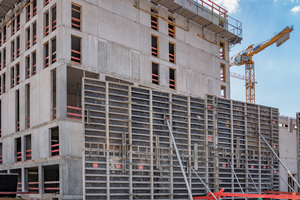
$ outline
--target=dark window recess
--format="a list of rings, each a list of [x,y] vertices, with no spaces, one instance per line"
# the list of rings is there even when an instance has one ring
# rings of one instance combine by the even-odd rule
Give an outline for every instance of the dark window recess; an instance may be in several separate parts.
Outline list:
[[[71,60],[75,62],[81,63],[81,38],[73,36],[71,36]]]
[[[15,20],[12,20],[11,29],[12,35],[14,35],[16,31],[15,30]]]
[[[6,24],[3,28],[3,43],[5,43],[7,38],[6,31]]]
[[[175,44],[171,43],[169,43],[169,61],[173,63],[175,63]]]
[[[48,11],[45,15],[45,35],[46,37],[49,33],[49,13]]]
[[[56,62],[56,39],[55,37],[52,41],[52,50],[51,55],[52,53],[51,57],[52,55],[51,62],[52,64]]]
[[[20,82],[20,65],[18,64],[16,64],[16,84],[17,86]],[[0,82],[1,82],[1,81],[0,80]]]
[[[31,160],[32,158],[32,150],[31,139],[31,135],[27,135],[26,137],[25,135],[25,148],[26,156],[26,160]]]
[[[6,75],[7,74],[3,73],[3,93],[7,92],[6,91]]]
[[[16,19],[17,27],[17,31],[21,30],[20,29],[20,15],[21,14],[17,15]]]
[[[169,22],[168,25],[168,33],[170,37],[175,38],[175,31],[174,18],[170,17],[168,17]]]
[[[56,16],[56,7],[55,5],[52,9],[52,21],[51,19],[52,23],[51,22],[52,26],[52,30],[53,32],[56,28],[56,23],[57,25],[56,21],[57,23]]]
[[[27,84],[25,87],[25,108],[26,124],[26,128],[29,128],[30,126],[30,84]]]
[[[27,181],[28,179],[27,186],[28,192],[34,193],[38,193],[39,191],[39,179],[38,175],[39,175],[38,171],[38,167],[33,167],[35,168],[30,168],[26,169],[28,170],[26,174],[27,174]]]
[[[15,139],[16,148],[15,146],[16,150],[16,160],[17,162],[21,162],[22,160],[22,151],[21,142],[21,138],[19,138]]]
[[[44,193],[50,193],[59,194],[60,190],[59,173],[59,165],[55,165],[51,166],[45,166],[43,170],[44,174]]]
[[[15,85],[15,68],[13,67],[11,67],[11,87],[12,89]]]
[[[159,84],[159,65],[156,63],[152,63],[152,83],[157,84]]]
[[[2,54],[0,50],[0,71],[2,68]]]
[[[158,30],[158,17],[157,16],[158,12],[155,10],[151,8],[151,28],[155,30]]]
[[[7,67],[6,66],[6,49],[3,49],[3,68]]]
[[[175,78],[176,74],[176,71],[175,70],[170,68],[169,71],[169,87],[172,89],[176,89],[176,76]]]
[[[31,13],[30,6],[31,5],[27,6],[26,11],[27,20],[28,22],[31,18]]]
[[[27,49],[30,49],[30,27],[26,29],[27,41]]]
[[[35,45],[37,41],[37,37],[36,39],[37,36],[36,23],[37,22],[33,23],[33,27],[32,25],[33,31],[32,35],[33,39],[32,37],[33,44],[31,45]]]
[[[16,111],[15,109],[16,117],[16,131],[20,131],[20,94],[18,89],[16,92],[16,98],[15,96],[16,100],[16,109],[15,107]]]
[[[13,62],[15,59],[15,43],[13,40],[11,43],[11,58]]]
[[[156,57],[158,57],[158,37],[153,35],[152,36],[151,38],[152,42],[152,55]]]
[[[72,8],[71,13],[72,11],[71,27],[78,30],[81,30],[81,6],[77,5],[72,3]]]
[[[0,32],[0,48],[2,45],[2,32]]]
[[[37,13],[37,0],[33,0],[32,2],[33,8],[33,15],[34,17]]]
[[[49,0],[44,0],[44,4],[45,6],[49,4]]]
[[[0,138],[2,135],[2,110],[1,106],[2,104],[0,99]],[[1,93],[1,76],[0,78],[0,95]]]
[[[21,36],[17,37],[16,41],[17,55],[16,57],[18,58],[20,55],[20,37]]]
[[[26,73],[26,78],[25,76],[26,79],[30,77],[30,56],[29,56],[25,58],[26,71],[25,75]]]
[[[44,61],[45,65],[44,63],[45,68],[49,66],[49,44],[47,43],[45,44],[44,45],[44,55],[45,57]]]
[[[57,127],[53,128],[51,130],[51,155],[52,157],[57,156],[59,156],[59,128]]]
[[[2,79],[0,75],[0,96],[2,93]],[[0,112],[0,114],[1,114],[1,113]],[[1,120],[1,119],[0,118],[0,120]]]
[[[1,151],[3,151],[2,147],[3,149],[2,144],[1,142],[0,144],[0,164],[3,164],[3,152]]]
[[[35,75],[36,73],[37,68],[36,63],[36,53],[35,51],[32,55],[32,75]]]

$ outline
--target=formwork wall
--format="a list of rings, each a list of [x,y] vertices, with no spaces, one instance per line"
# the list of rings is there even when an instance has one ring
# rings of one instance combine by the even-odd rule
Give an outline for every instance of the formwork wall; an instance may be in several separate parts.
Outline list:
[[[266,189],[273,190],[278,190],[278,177],[268,165],[272,164],[277,171],[279,163],[275,161],[272,154],[257,132],[261,132],[278,153],[278,110],[273,108],[255,105],[209,96],[205,99],[163,92],[152,89],[134,86],[129,84],[95,80],[86,78],[83,82],[84,128],[84,199],[187,199],[187,191],[177,158],[171,140],[167,125],[164,120],[164,115],[169,118],[180,155],[194,196],[206,194],[205,188],[187,166],[191,165],[214,192],[224,187],[226,192],[241,192],[231,166],[234,170],[244,191],[250,193],[257,193]],[[249,172],[255,183],[249,177]],[[259,191],[255,190],[255,185]]]

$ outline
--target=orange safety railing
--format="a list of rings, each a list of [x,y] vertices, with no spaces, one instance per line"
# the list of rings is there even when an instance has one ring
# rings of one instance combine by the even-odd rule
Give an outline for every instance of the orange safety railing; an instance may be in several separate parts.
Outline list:
[[[52,30],[53,32],[56,28],[56,20],[57,22],[56,18],[52,23]]]
[[[12,35],[16,34],[15,33],[15,26],[13,25],[12,31]]]
[[[12,55],[12,59],[14,62],[15,58],[15,53],[13,51]]]
[[[27,71],[26,69],[27,73],[27,78],[31,77],[30,76],[30,66],[27,66]]]
[[[52,53],[52,63],[55,63],[56,61],[56,51]]]
[[[17,31],[20,30],[20,22],[18,22],[17,25]]]
[[[31,160],[32,158],[32,151],[33,150],[29,149],[27,150],[26,151],[26,160]]]
[[[49,33],[49,26],[48,24],[45,28],[45,35],[47,36]]]
[[[71,60],[75,62],[81,63],[81,52],[79,51],[73,50],[72,48],[71,53]]]
[[[6,59],[4,59],[3,64],[3,68],[7,67],[6,66]]]
[[[169,54],[169,61],[173,63],[175,63],[175,55],[170,53]]]
[[[152,83],[158,84],[158,75],[157,74],[153,74],[152,72]]]
[[[36,39],[37,35],[34,35],[33,38],[33,45],[35,45],[37,41]]]
[[[173,27],[173,29],[169,27],[168,29],[168,33],[170,37],[174,37],[175,35],[175,31]]]
[[[34,17],[37,13],[37,7],[36,5],[33,9],[33,15]]]
[[[3,164],[3,156],[0,156],[0,164]]]
[[[39,190],[39,182],[28,182],[28,191],[31,192],[37,193]]]
[[[28,12],[27,16],[27,20],[28,22],[31,18],[30,14],[32,13]]]
[[[6,41],[6,35],[4,35],[4,39],[3,40],[5,44]]]
[[[11,86],[14,87],[15,85],[14,84],[14,80],[16,79],[12,78],[11,81]]]
[[[30,40],[28,40],[27,43],[27,49],[31,48],[30,47]]]
[[[32,72],[34,76],[36,73],[36,64],[34,64],[32,68],[33,71]]]
[[[16,154],[17,162],[21,162],[22,160],[22,152],[17,152]]]
[[[20,75],[17,75],[17,86],[20,82]],[[1,93],[1,92],[0,91],[0,93]]]
[[[53,116],[52,114],[53,120],[56,119],[56,107],[52,109],[53,111]]]
[[[49,66],[49,55],[45,57],[45,68]]]
[[[20,129],[20,122],[18,120],[17,124],[17,128],[16,126],[18,132]]]
[[[158,55],[158,49],[156,47],[152,47],[152,55],[157,57]]]
[[[27,120],[27,128],[31,127],[30,126],[30,117],[28,117]]]
[[[151,16],[151,28],[155,29],[153,30],[158,30],[158,23],[157,19],[158,21],[157,17]]]
[[[175,89],[175,80],[171,79],[169,79],[169,84],[170,88]]]
[[[22,182],[17,182],[17,189],[18,193],[20,191],[22,191]]]
[[[72,24],[71,22],[72,28],[80,29],[81,27],[81,23],[80,19],[79,19],[72,17]]]
[[[18,48],[17,51],[17,59],[20,55],[20,48]]]
[[[59,156],[59,144],[60,143],[51,145],[51,156],[54,157]]]
[[[225,79],[224,80],[225,76],[224,78],[224,73],[221,72],[220,75],[221,81],[224,81]]]
[[[45,193],[49,193],[47,192],[52,191],[55,193],[59,193],[60,188],[59,187],[59,181],[45,181],[44,183],[44,187]]]
[[[49,4],[49,0],[45,0],[45,6]]]
[[[201,5],[203,9],[204,8],[207,8],[218,15],[225,18],[227,17],[227,12],[229,12],[217,4],[215,3],[211,0],[197,0],[197,3]]]
[[[67,106],[67,117],[70,119],[81,120],[82,118],[82,112],[81,114],[82,108],[70,106]]]

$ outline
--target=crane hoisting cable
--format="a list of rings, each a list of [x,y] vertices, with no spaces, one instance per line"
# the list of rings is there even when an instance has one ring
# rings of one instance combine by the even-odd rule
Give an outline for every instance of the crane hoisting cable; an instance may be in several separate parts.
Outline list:
[[[293,30],[293,26],[287,26],[287,27],[283,29],[280,33],[277,34],[269,40],[266,41],[255,45],[255,44],[250,45],[247,49],[237,54],[230,59],[230,67],[234,65],[241,66],[241,65],[245,65],[245,76],[246,96],[246,102],[251,103],[255,103],[255,83],[256,85],[255,79],[254,62],[252,58],[254,55],[260,52],[271,45],[275,43],[278,48],[280,46],[290,38],[290,34]]]

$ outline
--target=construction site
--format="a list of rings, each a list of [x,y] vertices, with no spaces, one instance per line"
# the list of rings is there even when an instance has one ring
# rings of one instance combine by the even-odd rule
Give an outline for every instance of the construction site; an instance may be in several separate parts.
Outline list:
[[[274,43],[279,46],[288,40],[293,27],[287,27],[267,42],[259,46],[252,46],[235,56],[229,54],[231,47],[242,42],[242,22],[229,16],[227,10],[210,0],[0,0],[0,198],[9,195],[23,199],[117,200],[150,199],[170,200],[263,198],[270,199],[299,199],[300,147],[299,132],[300,112],[293,117],[281,116],[278,108],[255,104],[255,81],[253,56]],[[230,67],[234,65],[245,65],[246,102],[232,100],[230,90]],[[1,175],[14,175],[16,184],[15,191],[4,191],[5,182],[1,180]]]

